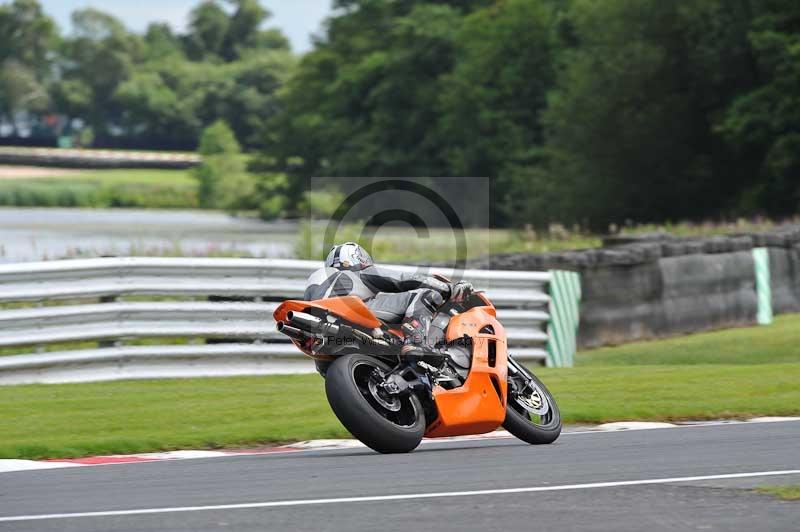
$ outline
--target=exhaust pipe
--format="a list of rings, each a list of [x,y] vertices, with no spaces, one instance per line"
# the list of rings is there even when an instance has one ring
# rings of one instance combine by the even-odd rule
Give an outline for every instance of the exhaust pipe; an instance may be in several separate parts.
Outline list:
[[[289,311],[286,315],[288,321],[293,325],[306,329],[315,331],[319,329],[322,323],[321,319],[309,314],[301,312]]]
[[[301,312],[289,311],[286,316],[291,325],[303,330],[309,331],[315,334],[334,335],[339,332],[339,326],[328,322],[309,314]]]
[[[297,328],[287,325],[282,321],[278,321],[276,327],[278,331],[295,340],[301,341],[305,341],[308,337],[304,332]]]
[[[307,313],[293,311],[289,311],[286,315],[289,325],[283,322],[278,322],[278,330],[291,337],[297,339],[303,339],[310,336],[323,337],[335,336],[339,334],[340,328],[339,324],[332,323]],[[390,344],[385,340],[355,329],[349,331],[357,338],[365,342],[371,342],[388,347]]]

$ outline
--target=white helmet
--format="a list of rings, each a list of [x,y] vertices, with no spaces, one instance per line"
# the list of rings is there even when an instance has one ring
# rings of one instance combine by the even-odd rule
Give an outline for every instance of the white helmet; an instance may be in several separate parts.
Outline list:
[[[346,242],[346,243],[333,246],[330,251],[325,261],[325,266],[343,270],[359,271],[373,265],[373,260],[367,251],[355,242]]]

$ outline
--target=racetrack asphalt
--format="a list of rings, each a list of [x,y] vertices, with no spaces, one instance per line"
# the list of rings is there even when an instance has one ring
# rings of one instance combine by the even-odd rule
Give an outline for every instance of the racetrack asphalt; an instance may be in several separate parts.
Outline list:
[[[512,439],[424,443],[416,452],[403,455],[380,455],[364,449],[333,450],[30,471],[0,474],[0,531],[194,531],[217,530],[255,531],[272,530],[344,531],[601,530],[629,531],[688,530],[800,531],[800,502],[781,501],[749,490],[758,485],[800,484],[800,422],[777,422],[682,427],[639,431],[566,433],[552,446],[530,446]]]

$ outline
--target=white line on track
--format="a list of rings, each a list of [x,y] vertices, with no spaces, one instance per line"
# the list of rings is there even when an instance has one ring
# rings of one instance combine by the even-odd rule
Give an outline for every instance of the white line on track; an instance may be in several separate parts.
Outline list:
[[[652,479],[602,482],[580,484],[466,491],[423,493],[316,499],[295,500],[201,506],[174,507],[50,514],[8,516],[0,518],[0,522],[11,522],[91,517],[103,517],[205,511],[266,508],[368,502],[444,498],[486,495],[512,494],[538,492],[574,490],[672,483],[757,477],[780,476],[800,474],[800,470],[768,471]]]

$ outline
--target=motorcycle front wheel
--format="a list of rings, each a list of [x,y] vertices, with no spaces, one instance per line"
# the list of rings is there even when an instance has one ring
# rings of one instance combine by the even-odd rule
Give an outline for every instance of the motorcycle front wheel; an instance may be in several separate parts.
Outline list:
[[[552,395],[541,380],[521,364],[514,363],[517,373],[509,372],[508,392],[506,414],[503,426],[506,430],[519,439],[534,445],[553,443],[559,436],[562,428],[560,412]]]
[[[380,387],[384,377],[391,369],[388,365],[370,356],[356,353],[343,356],[332,362],[326,373],[325,384],[327,399],[334,413],[349,432],[367,446],[380,453],[398,453],[409,452],[416,448],[421,441],[426,428],[425,415],[419,398],[413,394],[401,397],[388,394]]]

